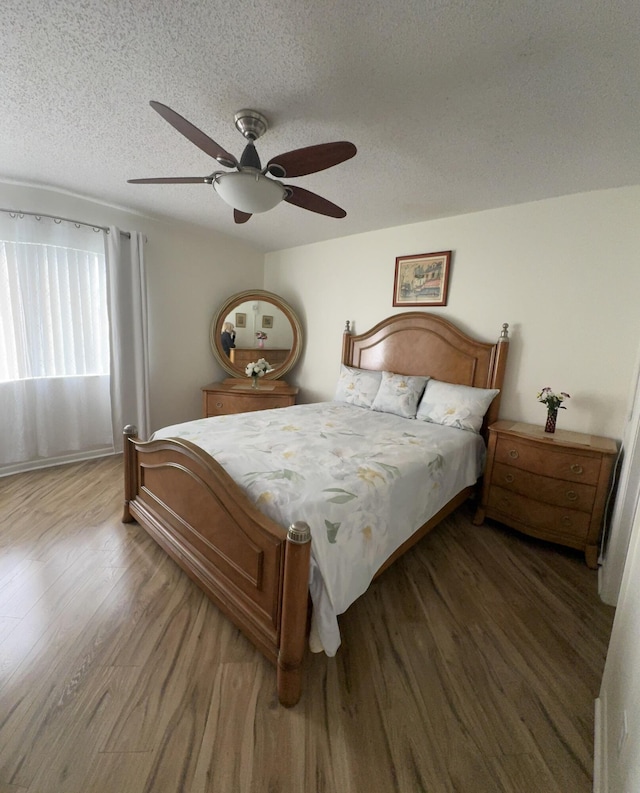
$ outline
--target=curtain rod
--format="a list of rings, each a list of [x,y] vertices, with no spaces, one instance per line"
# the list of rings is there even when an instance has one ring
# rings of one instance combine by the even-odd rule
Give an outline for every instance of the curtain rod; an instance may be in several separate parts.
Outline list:
[[[13,210],[4,208],[0,208],[0,212],[8,213],[12,216],[22,216],[27,215],[32,216],[39,220],[44,217],[51,219],[58,223],[63,222],[67,222],[72,223],[78,227],[81,226],[86,226],[92,228],[95,232],[102,231],[109,233],[109,228],[107,227],[84,222],[62,217],[50,215],[45,213],[40,213],[18,210]],[[120,233],[124,236],[130,238],[131,236],[129,232],[121,231]]]

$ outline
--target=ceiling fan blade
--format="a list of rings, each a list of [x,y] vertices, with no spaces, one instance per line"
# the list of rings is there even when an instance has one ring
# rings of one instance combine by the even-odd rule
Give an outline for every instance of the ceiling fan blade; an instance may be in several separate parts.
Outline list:
[[[288,194],[284,199],[285,201],[310,211],[336,218],[344,218],[347,214],[345,210],[336,205],[324,198],[308,190],[296,186],[286,185]]]
[[[266,168],[275,178],[286,178],[302,176],[317,172],[334,166],[354,156],[357,150],[354,144],[344,141],[316,145],[303,148],[279,155],[271,159]]]
[[[151,178],[133,179],[127,180],[128,183],[141,184],[189,184],[206,183],[211,184],[212,180],[211,177],[162,177],[160,178]]]
[[[151,100],[150,105],[157,112],[171,125],[193,143],[206,153],[226,167],[232,168],[238,165],[236,158],[225,150],[208,136],[176,112],[164,104]]]
[[[234,220],[236,224],[246,223],[252,216],[251,214],[243,212],[237,209],[234,209]]]

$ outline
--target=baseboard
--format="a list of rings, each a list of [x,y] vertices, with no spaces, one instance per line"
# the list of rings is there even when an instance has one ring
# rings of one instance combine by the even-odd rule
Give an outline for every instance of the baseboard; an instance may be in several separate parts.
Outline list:
[[[10,476],[18,473],[22,473],[62,465],[90,460],[113,455],[120,453],[111,448],[103,448],[101,449],[48,458],[42,458],[37,460],[7,465],[0,468],[0,477]]]
[[[606,701],[603,696],[595,699],[594,750],[594,774],[593,793],[607,793],[608,789],[607,773],[606,728]]]

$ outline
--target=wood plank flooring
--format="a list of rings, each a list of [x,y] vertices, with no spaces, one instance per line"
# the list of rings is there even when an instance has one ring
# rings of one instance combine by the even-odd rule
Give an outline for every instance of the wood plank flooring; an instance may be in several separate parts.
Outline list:
[[[473,528],[471,507],[464,506],[387,571],[341,619],[343,644],[334,660],[315,654],[306,658],[303,700],[288,711],[276,703],[274,670],[136,524],[121,524],[122,474],[120,458],[109,458],[0,479],[0,793],[437,793],[590,793],[592,786],[594,712],[614,612],[597,598],[597,577],[577,553],[525,538],[491,523]],[[98,492],[90,505],[82,505],[90,487]]]

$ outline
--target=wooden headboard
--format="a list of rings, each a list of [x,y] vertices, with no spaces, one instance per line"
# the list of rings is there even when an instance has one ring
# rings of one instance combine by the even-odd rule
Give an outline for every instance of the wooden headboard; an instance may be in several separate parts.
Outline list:
[[[450,321],[426,312],[405,312],[388,317],[363,334],[351,334],[348,321],[343,338],[342,363],[349,366],[372,370],[383,370],[408,375],[426,375],[441,381],[483,388],[497,388],[502,390],[509,344],[508,325],[504,323],[498,341],[494,344],[479,341],[465,334]],[[486,427],[498,418],[501,394],[493,400],[485,419]]]

